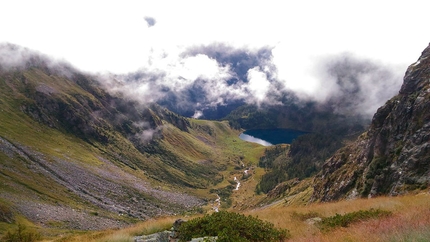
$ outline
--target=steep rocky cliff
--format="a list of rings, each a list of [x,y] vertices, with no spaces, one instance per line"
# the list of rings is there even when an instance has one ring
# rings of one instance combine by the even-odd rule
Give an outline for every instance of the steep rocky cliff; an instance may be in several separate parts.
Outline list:
[[[385,105],[379,108],[373,118],[369,129],[359,137],[357,141],[341,149],[333,156],[326,161],[321,172],[316,177],[314,181],[314,191],[312,201],[327,201],[348,198],[377,196],[382,194],[397,195],[413,190],[427,188],[430,183],[430,71],[430,45],[422,53],[421,57],[407,69],[402,87],[398,95],[387,101]]]

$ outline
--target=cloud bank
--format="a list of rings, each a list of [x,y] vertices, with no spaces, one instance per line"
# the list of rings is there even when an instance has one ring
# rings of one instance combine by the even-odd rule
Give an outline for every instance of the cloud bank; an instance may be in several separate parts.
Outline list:
[[[246,103],[258,105],[277,105],[288,96],[293,96],[302,102],[313,101],[326,104],[338,113],[371,113],[388,98],[397,92],[404,72],[409,64],[415,61],[430,39],[426,21],[421,21],[419,16],[426,16],[429,5],[426,1],[412,1],[407,3],[364,0],[356,3],[335,0],[285,3],[278,1],[259,2],[251,1],[246,3],[221,0],[209,3],[197,1],[130,1],[124,2],[102,1],[75,1],[71,3],[49,0],[41,2],[18,0],[5,3],[5,11],[0,16],[0,22],[7,23],[3,26],[0,41],[18,44],[70,62],[79,69],[92,72],[111,72],[116,80],[107,80],[105,84],[114,92],[120,92],[143,103],[156,102],[164,105],[187,116],[209,117],[209,111],[220,116],[236,106]],[[15,56],[6,58],[12,63]]]
[[[318,81],[319,90],[316,92],[312,92],[315,99],[321,102],[322,101],[330,104],[335,112],[345,114],[351,114],[358,113],[368,117],[372,116],[380,106],[384,104],[389,99],[398,93],[403,80],[403,76],[405,71],[395,66],[390,66],[370,60],[359,58],[349,53],[345,53],[334,56],[328,56],[320,60],[315,70]]]
[[[252,48],[236,48],[225,44],[215,43],[214,44],[189,47],[174,55],[164,56],[138,71],[124,75],[116,75],[103,81],[107,88],[113,92],[122,94],[126,97],[136,100],[142,103],[151,103],[156,102],[167,107],[172,110],[186,116],[197,118],[205,118],[206,113],[231,105],[235,107],[241,104],[250,104],[259,106],[270,105],[283,105],[286,96],[299,102],[317,102],[339,114],[352,115],[360,114],[367,118],[371,117],[378,107],[384,104],[388,99],[397,94],[401,84],[404,71],[393,65],[386,65],[376,61],[360,57],[350,53],[343,53],[335,55],[327,55],[312,59],[311,63],[304,65],[307,70],[292,70],[290,74],[279,71],[281,67],[276,61],[274,47]],[[303,65],[299,59],[293,65],[300,69]],[[300,75],[294,76],[297,71],[304,71]]]
[[[402,83],[403,70],[399,67],[360,57],[350,53],[343,53],[335,55],[327,55],[312,59],[311,64],[305,66],[307,72],[295,77],[295,73],[303,70],[293,70],[289,73],[283,73],[275,57],[276,52],[273,47],[253,48],[238,48],[215,42],[214,44],[188,47],[174,55],[170,54],[155,58],[152,63],[137,71],[121,75],[107,74],[100,79],[102,84],[111,92],[139,102],[143,104],[158,103],[185,116],[197,118],[221,118],[235,108],[243,104],[251,104],[261,107],[267,105],[283,105],[286,98],[298,102],[317,102],[339,114],[352,115],[360,114],[367,118],[371,117],[378,107],[397,93]],[[0,44],[0,70],[21,69],[36,66],[55,71],[59,74],[70,77],[75,70],[68,64],[22,47],[10,44]],[[300,58],[294,66],[303,67]]]
[[[51,72],[70,78],[76,70],[71,64],[62,60],[57,60],[49,56],[33,50],[20,46],[8,43],[0,43],[0,71],[17,71],[33,67],[43,68],[47,71]]]

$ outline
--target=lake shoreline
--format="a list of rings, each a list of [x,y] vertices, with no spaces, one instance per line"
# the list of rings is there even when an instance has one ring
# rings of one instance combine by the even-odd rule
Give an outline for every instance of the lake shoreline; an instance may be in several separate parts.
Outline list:
[[[254,129],[246,130],[239,135],[239,138],[246,141],[260,144],[264,146],[270,146],[280,144],[292,144],[293,140],[302,135],[310,133],[310,132],[303,131],[292,129],[283,129],[278,128],[274,129]]]

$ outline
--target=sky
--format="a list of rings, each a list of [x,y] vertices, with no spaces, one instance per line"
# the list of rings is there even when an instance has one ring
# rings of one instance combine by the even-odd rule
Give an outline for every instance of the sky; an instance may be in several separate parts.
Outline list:
[[[399,90],[406,67],[417,60],[421,52],[430,42],[427,19],[430,4],[426,1],[377,1],[373,0],[349,1],[328,0],[324,1],[223,1],[172,1],[90,1],[6,0],[0,2],[0,43],[6,42],[16,44],[68,62],[82,71],[94,73],[115,73],[119,79],[127,81],[129,89],[120,91],[153,100],[167,97],[163,90],[171,90],[177,93],[189,92],[191,86],[205,91],[205,98],[195,101],[196,114],[211,105],[218,105],[239,97],[249,103],[277,102],[270,95],[281,90],[292,90],[301,98],[324,101],[344,90],[350,91],[349,86],[358,78],[360,92],[373,97],[368,101],[371,108],[370,113],[388,97]],[[240,59],[243,54],[250,56],[247,63]],[[356,108],[362,110],[369,109],[367,104]],[[371,85],[378,85],[379,89],[371,91]],[[343,73],[350,68],[353,74]],[[147,73],[136,76],[129,73]],[[378,84],[377,78],[385,80]],[[119,86],[110,86],[118,91]],[[174,97],[180,101],[179,93]],[[383,89],[388,91],[381,96]]]

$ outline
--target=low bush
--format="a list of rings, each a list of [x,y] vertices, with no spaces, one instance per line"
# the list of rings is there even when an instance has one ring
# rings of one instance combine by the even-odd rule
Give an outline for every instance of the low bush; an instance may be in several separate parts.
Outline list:
[[[391,212],[378,209],[371,209],[367,210],[360,210],[355,212],[347,213],[343,215],[337,214],[333,216],[329,217],[323,218],[319,225],[320,225],[321,230],[329,230],[333,228],[340,227],[347,227],[352,223],[361,221],[374,218],[378,218],[386,216],[391,215]]]
[[[289,237],[289,230],[276,229],[273,224],[251,216],[246,216],[241,214],[222,211],[210,215],[206,215],[203,217],[193,219],[181,225],[179,229],[179,237],[180,241],[188,241],[193,238],[209,236],[218,236],[218,242],[245,242],[249,241],[254,242],[267,241],[265,242],[283,241]]]

